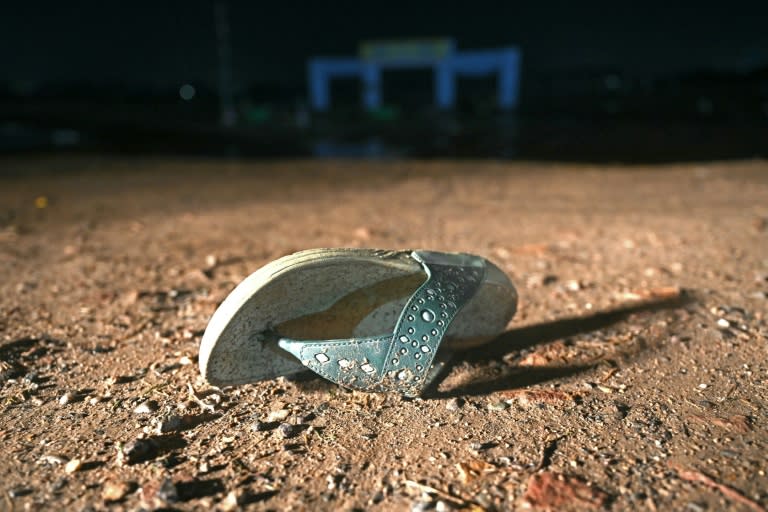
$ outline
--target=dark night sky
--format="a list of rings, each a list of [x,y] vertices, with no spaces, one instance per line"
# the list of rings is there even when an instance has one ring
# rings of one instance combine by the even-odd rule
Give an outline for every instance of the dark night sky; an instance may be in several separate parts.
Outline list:
[[[356,53],[358,40],[370,38],[453,36],[461,48],[478,48],[517,44],[523,48],[525,65],[532,70],[567,70],[613,68],[632,74],[655,74],[704,69],[745,70],[768,65],[768,2],[689,2],[689,8],[669,1],[621,2],[533,2],[407,2],[399,1],[277,2],[230,0],[235,83],[241,85],[257,81],[302,84],[306,58],[312,55],[350,55]],[[217,74],[212,2],[194,0],[185,2],[156,0],[110,1],[73,1],[15,2],[0,15],[0,80],[104,82],[167,85],[188,81],[214,83]]]

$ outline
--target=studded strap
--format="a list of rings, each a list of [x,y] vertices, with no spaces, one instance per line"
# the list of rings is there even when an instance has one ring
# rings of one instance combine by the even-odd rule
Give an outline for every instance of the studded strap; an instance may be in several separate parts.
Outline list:
[[[406,303],[392,334],[352,339],[319,341],[280,339],[279,346],[296,356],[306,366],[325,378],[345,387],[366,391],[387,392],[398,392],[406,396],[418,396],[434,373],[430,371],[443,338],[454,318],[480,287],[485,275],[485,260],[479,256],[422,251],[413,251],[410,256],[421,264],[428,279],[418,288]]]

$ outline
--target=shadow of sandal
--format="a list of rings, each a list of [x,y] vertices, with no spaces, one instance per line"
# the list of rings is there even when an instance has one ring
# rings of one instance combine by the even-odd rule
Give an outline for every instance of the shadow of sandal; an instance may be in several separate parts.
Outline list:
[[[458,352],[422,394],[423,398],[447,398],[459,396],[478,396],[498,391],[524,387],[574,375],[594,368],[601,362],[597,361],[584,364],[542,367],[522,367],[514,368],[500,376],[479,379],[459,386],[448,391],[438,391],[439,385],[457,364],[468,363],[475,365],[502,360],[506,355],[564,338],[597,331],[625,320],[633,314],[648,313],[680,308],[695,302],[690,293],[682,292],[675,296],[640,302],[636,302],[585,316],[566,318],[508,330],[486,345],[462,352]]]

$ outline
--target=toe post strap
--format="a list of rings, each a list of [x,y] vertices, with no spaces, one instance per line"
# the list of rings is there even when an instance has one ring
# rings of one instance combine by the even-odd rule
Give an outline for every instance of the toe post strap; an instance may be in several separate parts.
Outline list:
[[[407,396],[418,396],[435,373],[430,371],[443,338],[451,322],[475,294],[485,278],[485,260],[481,257],[464,254],[452,254],[423,251],[413,251],[410,256],[421,264],[427,276],[426,280],[410,297],[401,313],[393,333],[370,337],[341,340],[302,340],[280,339],[279,346],[294,355],[307,367],[325,378],[345,387],[366,391],[383,392],[397,392]]]

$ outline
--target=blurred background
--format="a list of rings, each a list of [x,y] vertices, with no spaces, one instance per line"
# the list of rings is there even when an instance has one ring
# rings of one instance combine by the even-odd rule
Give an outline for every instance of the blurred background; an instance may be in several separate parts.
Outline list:
[[[714,2],[567,2],[258,2],[242,0],[136,1],[128,2],[10,2],[0,18],[0,150],[1,154],[105,152],[124,154],[217,155],[252,157],[490,158],[590,161],[655,162],[768,157],[768,3]]]

